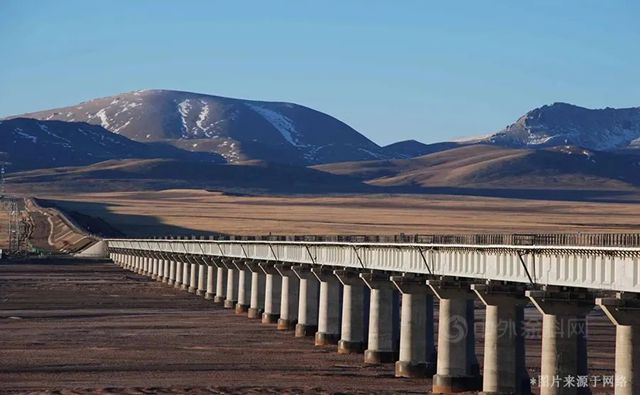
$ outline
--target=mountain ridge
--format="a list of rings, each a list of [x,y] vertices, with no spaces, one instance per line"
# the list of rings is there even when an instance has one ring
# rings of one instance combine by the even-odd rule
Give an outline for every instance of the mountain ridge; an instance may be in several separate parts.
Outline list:
[[[153,90],[134,91],[86,101],[77,105],[23,114],[19,116],[44,120],[79,121],[95,124],[139,142],[162,141],[190,151],[213,152],[220,154],[229,162],[258,159],[281,163],[302,165],[349,160],[379,159],[387,157],[381,147],[343,122],[322,112],[295,103],[239,99],[196,93],[167,90],[151,89]]]

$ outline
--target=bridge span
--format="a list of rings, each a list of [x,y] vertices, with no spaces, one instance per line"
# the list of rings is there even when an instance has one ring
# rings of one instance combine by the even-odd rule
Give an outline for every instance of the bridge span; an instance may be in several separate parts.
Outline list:
[[[473,244],[464,239],[449,243],[436,240],[404,242],[259,238],[242,240],[226,239],[106,239],[110,258],[118,265],[194,293],[283,330],[295,330],[295,336],[315,336],[315,345],[337,344],[338,353],[364,353],[364,362],[370,364],[395,363],[396,377],[433,377],[433,393],[449,393],[481,389],[486,394],[526,394],[532,389],[525,365],[523,333],[523,307],[531,302],[542,315],[541,376],[537,379],[541,394],[585,393],[589,389],[579,384],[587,377],[586,314],[598,305],[616,326],[615,394],[640,394],[640,254],[639,235],[605,237],[599,246],[568,237],[572,245],[523,243],[521,239],[502,239]],[[483,369],[481,373],[474,352],[474,301],[481,301],[486,307]],[[437,340],[434,328],[434,301],[439,302]]]

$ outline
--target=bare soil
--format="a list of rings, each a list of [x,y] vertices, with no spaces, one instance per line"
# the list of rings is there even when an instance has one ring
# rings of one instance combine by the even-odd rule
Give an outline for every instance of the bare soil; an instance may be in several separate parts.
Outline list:
[[[393,366],[363,367],[362,355],[339,356],[332,347],[316,348],[311,338],[295,338],[292,332],[280,332],[272,325],[264,325],[214,305],[209,301],[123,270],[110,263],[71,262],[0,265],[0,393],[19,393],[37,391],[52,393],[326,393],[344,392],[379,393],[424,393],[430,384],[430,380],[400,380],[393,378]]]
[[[63,259],[53,260],[40,259],[17,263],[0,263],[0,393],[84,394],[203,393],[430,393],[431,379],[398,379],[393,377],[393,365],[364,366],[361,355],[338,355],[333,347],[314,347],[312,338],[295,338],[292,332],[279,332],[273,327],[235,314],[199,297],[124,270],[110,263]],[[614,328],[598,309],[589,315],[589,368],[592,375],[613,374]],[[532,334],[526,340],[527,364],[531,377],[537,377],[540,366],[539,313],[530,306],[525,312],[527,333]],[[476,353],[482,366],[484,310],[479,305],[476,314]],[[594,393],[612,393],[598,388]]]

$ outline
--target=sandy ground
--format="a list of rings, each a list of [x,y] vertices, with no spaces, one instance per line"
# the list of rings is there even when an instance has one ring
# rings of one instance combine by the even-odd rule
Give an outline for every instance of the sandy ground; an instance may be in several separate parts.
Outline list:
[[[95,393],[426,393],[431,387],[431,379],[397,379],[393,377],[393,365],[371,367],[362,365],[362,355],[337,355],[334,347],[314,348],[312,338],[294,338],[292,332],[279,332],[271,325],[264,325],[221,308],[203,299],[124,270],[110,263],[32,261],[19,264],[0,264],[0,393],[44,392],[58,394]],[[613,374],[614,327],[597,310],[589,316],[589,357],[590,375]],[[528,333],[534,334],[526,340],[528,372],[534,377],[539,373],[540,341],[535,335],[540,316],[532,307],[526,313]],[[483,336],[476,337],[476,350],[482,366]],[[482,328],[484,310],[477,309],[477,328]]]
[[[639,204],[631,202],[586,202],[433,195],[418,196],[414,195],[332,196],[317,197],[233,196],[198,190],[174,190],[159,192],[128,192],[49,195],[45,197],[63,201],[63,207],[101,218],[129,236],[189,235],[196,233],[216,232],[251,235],[260,234],[385,234],[486,233],[607,232],[637,232],[640,228]]]

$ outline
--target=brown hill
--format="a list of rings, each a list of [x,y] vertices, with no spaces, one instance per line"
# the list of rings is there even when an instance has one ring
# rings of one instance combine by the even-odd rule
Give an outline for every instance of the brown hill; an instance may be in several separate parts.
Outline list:
[[[573,147],[563,147],[540,150],[506,148],[488,145],[469,145],[410,159],[379,161],[351,162],[314,166],[315,169],[338,175],[349,176],[375,186],[454,187],[541,188],[617,189],[640,185],[640,157],[631,154],[625,155],[591,151]]]
[[[376,190],[378,188],[358,182],[354,182],[352,178],[335,175],[309,168],[254,161],[241,164],[224,164],[172,159],[131,159],[127,160],[111,160],[87,166],[52,168],[13,173],[6,180],[13,191],[27,192],[58,191],[67,192],[153,190],[178,189],[206,189],[242,193],[325,193],[364,192]]]

